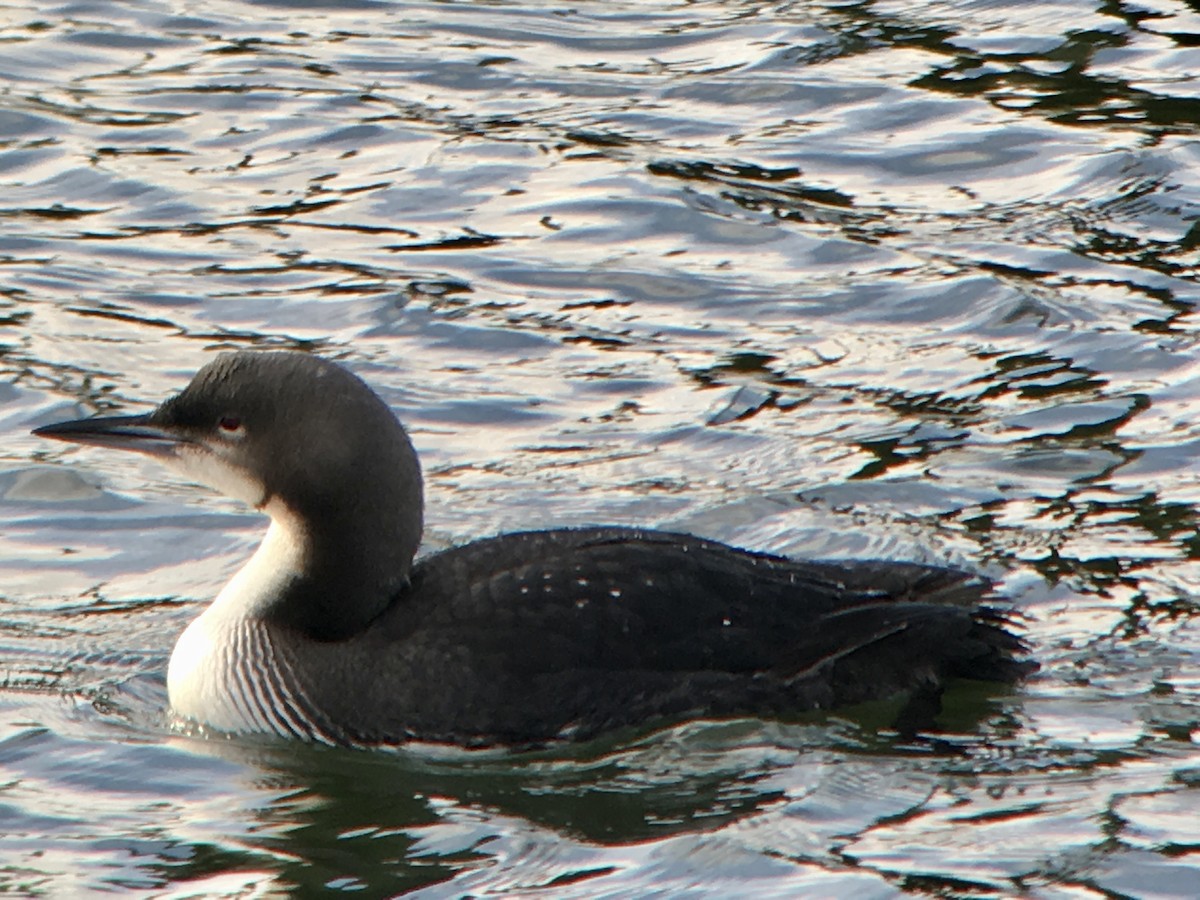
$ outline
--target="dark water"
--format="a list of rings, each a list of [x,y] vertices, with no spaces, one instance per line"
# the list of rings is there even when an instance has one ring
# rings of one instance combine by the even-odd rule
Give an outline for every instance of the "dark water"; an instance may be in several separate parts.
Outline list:
[[[370,896],[857,896],[1193,897],[1200,893],[1199,371],[1195,306],[1200,297],[1200,11],[1184,2],[1056,3],[451,2],[13,0],[0,11],[0,694],[0,891],[24,895],[273,896],[293,891]],[[297,346],[344,360],[378,388],[411,425],[428,473],[430,547],[517,527],[600,522],[655,524],[785,553],[947,561],[990,573],[1022,613],[1042,672],[1015,695],[958,697],[941,744],[905,746],[869,721],[692,723],[656,736],[539,757],[354,752],[187,735],[167,720],[162,672],[175,636],[246,556],[263,525],[257,518],[144,462],[35,441],[30,426],[92,410],[141,409],[175,389],[220,347]]]

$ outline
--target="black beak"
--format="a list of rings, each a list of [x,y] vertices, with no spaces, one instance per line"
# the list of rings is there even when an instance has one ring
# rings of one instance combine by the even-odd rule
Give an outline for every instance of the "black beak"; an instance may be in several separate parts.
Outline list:
[[[160,457],[170,457],[174,455],[178,447],[189,442],[185,437],[150,423],[150,414],[129,416],[100,417],[70,421],[38,427],[31,432],[36,436],[94,446],[137,452]]]

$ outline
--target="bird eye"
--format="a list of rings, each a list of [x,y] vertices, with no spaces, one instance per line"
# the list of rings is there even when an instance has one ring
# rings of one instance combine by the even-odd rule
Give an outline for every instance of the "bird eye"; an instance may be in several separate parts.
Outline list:
[[[235,416],[224,416],[219,419],[218,425],[221,431],[227,434],[235,434],[242,431],[242,422],[240,418]]]

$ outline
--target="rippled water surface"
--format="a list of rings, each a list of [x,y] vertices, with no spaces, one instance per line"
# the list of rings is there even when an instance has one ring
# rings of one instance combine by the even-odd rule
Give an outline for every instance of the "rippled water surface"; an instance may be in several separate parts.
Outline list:
[[[0,892],[68,897],[113,890],[145,896],[360,895],[734,896],[1193,897],[1200,881],[1200,617],[1198,277],[1200,253],[1200,11],[1185,2],[657,2],[387,2],[383,0],[98,0],[62,4],[15,0],[0,4],[0,697]],[[797,556],[879,556],[953,563],[989,573],[1024,619],[1041,672],[1014,694],[986,697],[965,691],[944,715],[942,739],[908,746],[870,721],[692,723],[641,739],[537,756],[371,753],[190,736],[168,722],[162,673],[175,637],[245,557],[263,526],[258,517],[141,461],[34,440],[29,427],[96,410],[142,410],[178,387],[220,347],[295,346],[341,359],[375,385],[410,425],[427,470],[429,548],[516,527],[608,522],[658,525]]]

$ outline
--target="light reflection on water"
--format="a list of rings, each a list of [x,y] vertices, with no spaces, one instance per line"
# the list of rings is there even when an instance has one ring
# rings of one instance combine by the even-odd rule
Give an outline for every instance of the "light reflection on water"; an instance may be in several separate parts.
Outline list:
[[[1004,892],[1189,896],[1195,882],[1198,667],[1196,422],[1197,102],[1189,54],[1198,14],[1175,1],[1144,11],[1088,3],[980,4],[539,3],[227,2],[94,2],[6,9],[0,92],[0,455],[2,886],[64,896],[110,887],[233,896],[252,887],[446,896],[552,887],[553,894],[958,895]],[[359,753],[179,736],[165,722],[162,670],[174,636],[247,554],[261,526],[257,519],[144,463],[36,442],[28,427],[90,409],[139,409],[178,388],[217,346],[296,346],[344,359],[379,389],[411,426],[428,474],[430,548],[514,527],[601,522],[654,523],[786,553],[947,560],[989,572],[1028,620],[1042,672],[1013,698],[961,698],[942,745],[904,749],[862,723],[692,725],[579,757],[512,760]]]

